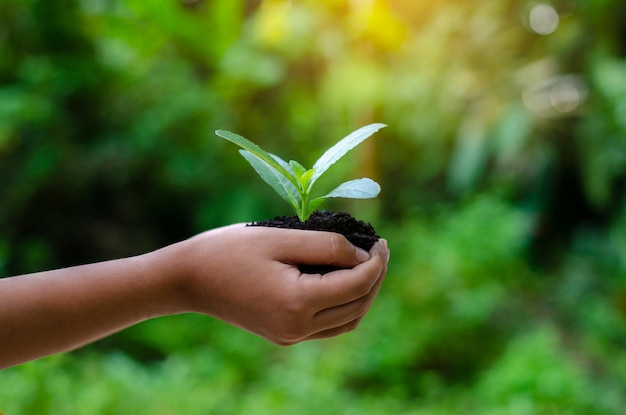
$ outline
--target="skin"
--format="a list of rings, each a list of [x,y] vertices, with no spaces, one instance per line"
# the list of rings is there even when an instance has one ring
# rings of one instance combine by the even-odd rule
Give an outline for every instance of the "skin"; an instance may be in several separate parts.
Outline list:
[[[332,337],[353,330],[367,312],[378,292],[386,274],[389,255],[386,240],[378,241],[368,253],[352,245],[341,235],[333,233],[246,226],[239,224],[208,231],[186,240],[140,256],[1,279],[0,281],[0,369],[52,354],[74,349],[151,318],[189,312],[206,314],[256,334],[278,345],[290,345],[307,340]],[[301,274],[296,264],[333,265],[345,268],[323,275]]]

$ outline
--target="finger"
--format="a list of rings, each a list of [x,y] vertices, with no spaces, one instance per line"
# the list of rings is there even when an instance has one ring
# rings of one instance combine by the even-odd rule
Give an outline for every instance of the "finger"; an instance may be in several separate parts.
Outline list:
[[[325,339],[334,337],[347,333],[356,329],[360,323],[363,317],[359,317],[351,321],[340,326],[314,333],[302,341]]]
[[[280,229],[273,229],[281,234],[276,236],[276,260],[297,265],[331,265],[342,268],[351,268],[370,259],[370,254],[352,244],[342,234],[331,232],[298,230]]]
[[[317,312],[327,309],[347,304],[366,296],[371,293],[386,269],[388,254],[385,240],[379,240],[370,251],[371,259],[350,269],[346,269],[331,272],[322,276],[302,274],[300,278],[302,283],[306,285],[305,289],[312,301],[316,302]]]
[[[341,326],[364,316],[369,310],[381,287],[386,275],[386,266],[381,273],[378,279],[372,290],[366,295],[349,303],[322,310],[314,315],[314,319],[315,325],[322,330],[326,330]]]
[[[334,309],[326,310],[319,314],[317,317],[324,319],[328,318],[336,323],[340,321],[339,325],[330,327],[317,332],[307,337],[305,340],[323,339],[330,338],[355,330],[367,313],[379,291],[385,278],[387,270],[387,266],[386,265],[372,293],[368,294],[365,308],[359,312],[357,311],[354,318],[350,319],[349,314],[345,315],[345,313],[351,313],[346,309],[342,309],[341,306]],[[326,315],[326,311],[333,313],[344,314],[343,318],[339,316]],[[360,299],[355,302],[361,301]]]

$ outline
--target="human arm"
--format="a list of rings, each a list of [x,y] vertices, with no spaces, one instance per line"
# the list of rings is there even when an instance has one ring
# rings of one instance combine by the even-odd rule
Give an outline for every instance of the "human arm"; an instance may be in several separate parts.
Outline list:
[[[330,233],[232,225],[206,232],[184,241],[140,256],[9,278],[0,281],[0,369],[47,355],[76,348],[150,318],[187,312],[207,314],[254,333],[278,344],[287,345],[306,340],[334,336],[353,329],[368,310],[385,276],[388,253],[385,241],[379,241],[366,256],[339,235]],[[301,274],[296,264],[327,264],[347,268],[322,275]]]

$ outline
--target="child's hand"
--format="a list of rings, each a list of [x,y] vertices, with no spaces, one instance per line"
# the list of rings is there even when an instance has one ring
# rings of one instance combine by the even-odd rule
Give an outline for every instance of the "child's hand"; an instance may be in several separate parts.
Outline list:
[[[178,269],[183,270],[187,282],[184,299],[189,311],[205,313],[257,334],[277,344],[288,345],[307,340],[334,336],[354,329],[366,313],[379,290],[386,273],[389,252],[385,240],[378,241],[368,253],[352,246],[342,235],[334,233],[233,225],[204,233],[181,243],[172,253]],[[298,266],[303,264],[314,265],[335,265],[344,269],[321,275],[300,274]]]

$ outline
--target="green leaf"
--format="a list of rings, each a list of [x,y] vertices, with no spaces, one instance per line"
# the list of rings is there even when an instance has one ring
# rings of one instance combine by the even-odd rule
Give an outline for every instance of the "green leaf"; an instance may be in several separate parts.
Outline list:
[[[254,143],[240,135],[224,130],[216,130],[215,134],[239,146],[274,168],[289,180],[294,186],[298,185],[296,178],[293,174],[293,170],[284,166],[288,164],[281,159],[267,152]],[[283,162],[281,164],[277,159]]]
[[[270,157],[284,169],[287,173],[286,177],[288,178],[291,183],[295,185],[297,182],[297,176],[290,164],[278,156],[274,154],[270,153],[267,153]],[[285,173],[281,174],[285,175]]]
[[[368,178],[362,178],[349,181],[343,183],[325,195],[314,199],[309,202],[308,210],[306,213],[306,218],[322,203],[329,198],[347,198],[362,199],[373,198],[377,196],[381,189],[379,184]]]
[[[311,169],[309,169],[298,179],[301,184],[301,187],[307,194],[310,193],[310,189],[311,187],[310,182],[315,172],[315,170]]]
[[[296,179],[301,194],[306,194],[309,190],[309,181],[313,173],[313,170],[308,170],[298,162],[294,160],[290,160],[288,166],[290,170],[294,172],[294,176]]]
[[[268,184],[286,201],[298,212],[301,199],[300,194],[297,189],[285,175],[256,155],[246,150],[239,150],[240,154],[245,158],[264,181]]]
[[[333,164],[342,157],[349,151],[358,145],[377,131],[386,126],[385,124],[375,123],[361,128],[353,132],[341,140],[323,154],[315,163],[313,167],[314,173],[310,181],[309,186],[310,186]]]
[[[296,161],[292,160],[288,163],[282,159],[278,156],[270,153],[270,154],[275,160],[278,163],[290,174],[292,179],[288,179],[298,190],[301,198],[305,191],[305,184],[302,180],[300,172],[303,171],[306,175],[306,169]]]
[[[377,196],[381,189],[379,184],[368,178],[362,178],[345,182],[340,185],[327,194],[321,197],[324,199],[334,197],[362,199],[373,198]]]
[[[290,159],[289,164],[295,173],[297,177],[300,177],[304,175],[307,171],[307,169],[295,160],[291,160]]]

